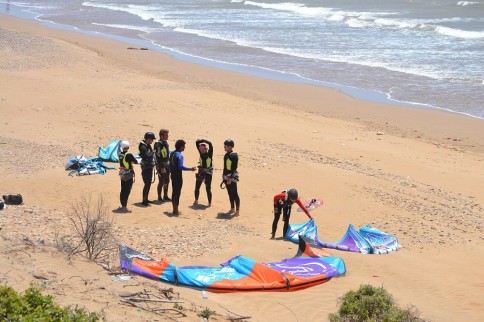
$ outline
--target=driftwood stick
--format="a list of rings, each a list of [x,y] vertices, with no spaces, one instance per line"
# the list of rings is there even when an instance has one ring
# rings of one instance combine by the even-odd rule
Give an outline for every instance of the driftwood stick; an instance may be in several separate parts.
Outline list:
[[[184,317],[187,317],[187,315],[181,311],[180,311],[176,309],[169,308],[163,309],[149,309],[139,306],[134,305],[133,303],[128,303],[142,310],[161,315],[160,312],[156,312],[159,311],[163,311],[172,310],[180,314]],[[178,321],[178,320],[172,317],[168,316],[165,315],[165,317],[169,319],[174,321]]]
[[[184,301],[179,301],[167,300],[159,299],[141,298],[136,298],[130,297],[128,298],[122,298],[121,301],[126,302],[151,302],[170,303],[184,303]]]
[[[46,280],[50,279],[45,277],[44,276],[38,275],[36,275],[34,274],[33,277],[37,279]]]
[[[186,314],[179,310],[174,308],[159,308],[155,309],[151,309],[156,312],[157,311],[170,311],[168,310],[174,311],[184,316],[185,318],[186,316]]]
[[[245,317],[247,316],[233,317],[229,316],[228,319],[231,321],[241,321],[250,319],[251,317],[249,316]]]
[[[229,310],[223,306],[219,304],[219,306],[229,313],[237,316],[236,317],[232,316],[229,315],[228,318],[230,321],[235,321],[251,319],[251,317],[249,316],[243,316],[239,314],[233,312]]]
[[[127,298],[143,294],[146,294],[143,292],[133,292],[135,293],[130,292],[130,293],[119,294],[119,296],[124,298],[129,297]]]

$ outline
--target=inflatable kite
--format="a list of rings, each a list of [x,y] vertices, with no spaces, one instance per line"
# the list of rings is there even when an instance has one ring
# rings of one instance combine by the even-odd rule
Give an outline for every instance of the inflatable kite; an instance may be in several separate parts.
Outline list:
[[[346,270],[344,262],[341,258],[328,256],[324,257],[318,255],[318,250],[311,249],[303,239],[299,239],[299,248],[295,257],[286,259],[279,262],[267,263],[257,262],[247,257],[241,256],[236,256],[230,259],[219,267],[195,266],[176,266],[166,259],[162,259],[157,261],[141,253],[126,246],[120,246],[120,260],[122,268],[145,277],[179,285],[202,289],[213,292],[269,291],[294,291],[325,283],[333,277],[345,274]]]
[[[98,158],[103,161],[116,162],[120,161],[118,157],[121,152],[122,152],[121,149],[120,145],[122,141],[122,140],[117,139],[111,141],[106,148],[99,146],[98,154]]]
[[[342,239],[335,243],[329,242],[321,241],[318,236],[317,226],[315,224],[314,219],[300,224],[290,224],[285,237],[290,240],[297,243],[300,236],[314,248],[327,248],[345,251],[357,252],[367,254],[386,254],[390,252],[398,250],[401,246],[395,236],[386,233],[370,226],[365,226],[357,230],[354,226],[350,224]]]
[[[87,175],[100,174],[104,174],[107,169],[116,169],[111,166],[105,165],[101,159],[97,158],[86,159],[83,155],[79,155],[71,158],[66,164],[65,170],[71,170],[68,175],[71,176],[75,175],[80,176]]]

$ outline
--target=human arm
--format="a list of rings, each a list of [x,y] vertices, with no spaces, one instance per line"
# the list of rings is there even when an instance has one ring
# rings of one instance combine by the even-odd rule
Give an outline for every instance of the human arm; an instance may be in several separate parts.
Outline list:
[[[130,163],[138,164],[138,160],[135,158],[133,154],[129,153],[127,153],[125,157],[127,162]]]
[[[154,154],[153,150],[146,145],[144,144],[140,144],[139,151],[140,155],[143,159],[152,160],[154,155]]]
[[[178,154],[177,156],[178,164],[178,168],[185,171],[195,171],[196,169],[196,167],[192,167],[190,168],[185,166],[184,163],[184,159],[183,154],[177,151],[176,153]]]
[[[295,201],[298,205],[305,213],[309,218],[310,219],[312,219],[312,217],[309,212],[300,200],[301,199],[298,199]]]
[[[238,165],[238,154],[235,152],[234,152],[230,154],[229,157],[232,163],[230,175],[233,177],[237,169]]]
[[[211,159],[212,157],[213,159],[213,146],[211,142],[207,140],[204,141],[208,144],[209,149],[208,152],[208,153]]]

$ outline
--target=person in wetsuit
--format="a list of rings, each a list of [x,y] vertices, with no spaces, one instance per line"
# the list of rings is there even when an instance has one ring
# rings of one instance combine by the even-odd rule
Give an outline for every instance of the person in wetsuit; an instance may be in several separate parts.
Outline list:
[[[239,158],[237,153],[233,151],[234,145],[234,141],[228,138],[224,143],[224,148],[225,152],[224,159],[223,182],[227,190],[231,207],[228,214],[234,214],[234,216],[239,216],[240,200],[237,189],[237,183],[239,180],[239,176],[237,170]]]
[[[158,178],[157,192],[158,196],[158,201],[163,202],[167,202],[172,200],[168,196],[168,189],[170,181],[169,154],[169,145],[167,141],[169,134],[169,130],[165,129],[161,129],[159,132],[159,140],[154,145],[154,150],[156,162],[156,167]],[[162,196],[162,191],[163,193],[163,199]]]
[[[212,197],[211,187],[213,172],[213,146],[211,142],[204,139],[200,139],[196,141],[196,146],[199,152],[200,157],[199,158],[198,172],[196,174],[196,178],[195,189],[194,193],[195,197],[194,205],[198,205],[198,200],[200,192],[200,187],[204,181],[207,195],[208,203],[208,207],[211,207]]]
[[[184,166],[184,160],[182,152],[185,150],[186,141],[182,140],[177,140],[175,144],[175,150],[170,155],[170,167],[172,187],[172,196],[173,214],[178,216],[179,212],[178,209],[181,192],[183,181],[182,171],[195,171],[197,167],[191,167],[191,168]]]
[[[142,180],[143,178],[144,185],[142,195],[143,193],[142,205],[147,206],[152,203],[148,198],[153,176],[153,170],[155,163],[154,156],[154,152],[151,145],[156,138],[153,132],[146,132],[144,136],[144,140],[141,141],[139,145],[139,154],[141,158]]]
[[[121,183],[120,200],[121,206],[119,209],[120,212],[132,212],[127,207],[128,200],[134,181],[134,173],[133,164],[138,164],[137,160],[132,154],[128,152],[130,146],[128,141],[121,141],[120,146],[122,151],[119,156],[119,166],[120,164],[119,172]]]
[[[283,214],[283,219],[284,223],[283,230],[283,237],[285,237],[289,226],[289,220],[291,213],[292,204],[296,202],[311,220],[312,218],[308,211],[302,203],[298,197],[298,193],[296,189],[292,188],[288,190],[275,195],[273,199],[274,213],[274,218],[272,226],[272,230],[271,239],[274,239],[281,213]]]

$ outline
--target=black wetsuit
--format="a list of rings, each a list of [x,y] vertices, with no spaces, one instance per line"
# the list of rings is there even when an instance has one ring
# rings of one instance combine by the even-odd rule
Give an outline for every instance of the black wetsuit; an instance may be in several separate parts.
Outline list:
[[[154,144],[154,148],[156,160],[156,164],[158,176],[158,182],[157,191],[159,200],[162,200],[162,191],[164,191],[163,195],[163,199],[167,201],[169,200],[168,195],[168,189],[170,181],[169,153],[169,145],[167,141],[158,141]],[[165,171],[164,173],[161,171]]]
[[[134,181],[134,176],[127,180],[121,179],[121,183],[120,202],[122,207],[126,207],[128,200]],[[131,153],[127,152],[122,152],[119,156],[119,161],[120,167],[124,171],[132,171],[134,175],[133,164],[139,163],[136,159]]]
[[[226,183],[226,187],[230,201],[231,209],[239,210],[240,206],[240,200],[237,189],[238,175],[237,169],[238,165],[238,154],[232,150],[231,152],[227,152],[224,156],[224,162],[223,179]],[[227,181],[230,177],[233,181],[229,184],[227,184]]]
[[[198,200],[200,192],[200,188],[203,182],[205,182],[206,191],[207,195],[208,203],[211,204],[212,200],[212,196],[211,187],[213,172],[213,147],[211,142],[206,140],[197,140],[196,143],[197,150],[201,143],[206,143],[208,146],[208,150],[204,153],[199,152],[200,156],[199,160],[198,171],[196,175],[196,179],[194,195],[195,195],[195,200]]]
[[[182,187],[183,183],[183,179],[182,172],[192,170],[184,166],[183,161],[183,156],[180,150],[176,150],[170,154],[170,167],[172,187],[172,203],[174,206],[178,206]]]
[[[144,184],[143,191],[143,200],[142,204],[147,205],[149,201],[148,198],[149,193],[152,181],[154,162],[154,153],[151,145],[146,143],[145,140],[142,140],[139,145],[139,154],[142,160],[141,162],[142,176]]]

